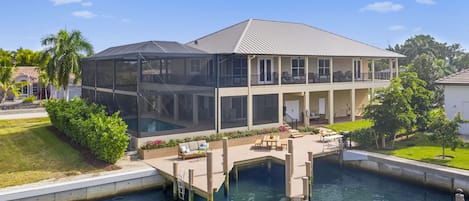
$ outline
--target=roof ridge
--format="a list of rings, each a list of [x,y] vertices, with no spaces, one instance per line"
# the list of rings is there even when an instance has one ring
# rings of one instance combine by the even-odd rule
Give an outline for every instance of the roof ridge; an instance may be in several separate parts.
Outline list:
[[[381,50],[392,53],[398,54],[403,56],[406,57],[406,56],[399,53],[398,53],[384,49],[377,47],[373,45],[368,44],[364,42],[359,41],[354,39],[331,32],[317,27],[303,23],[297,23],[295,24],[300,24],[317,30],[320,31],[343,38],[351,41],[365,45],[369,47]]]
[[[246,22],[247,20],[248,22],[252,19],[249,19],[242,21],[238,23],[232,25],[224,28],[217,31],[201,37],[193,40],[186,43],[185,43],[186,45],[193,42],[203,39],[216,34],[223,31],[231,28]]]
[[[151,43],[155,45],[161,49],[163,50],[163,52],[167,53],[168,51],[161,46],[159,45],[157,41],[151,41]]]
[[[242,40],[245,36],[247,32],[249,27],[251,24],[253,20],[254,19],[249,19],[246,26],[245,26],[243,31],[240,37],[239,37],[237,42],[233,50],[233,52],[238,52],[238,49],[240,45]]]

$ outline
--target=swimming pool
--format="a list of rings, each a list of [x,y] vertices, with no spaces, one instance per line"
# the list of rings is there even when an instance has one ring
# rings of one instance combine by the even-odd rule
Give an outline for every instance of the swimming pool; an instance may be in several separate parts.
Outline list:
[[[151,118],[141,118],[141,131],[144,132],[152,132],[170,130],[184,128],[184,126],[182,126]],[[131,119],[125,119],[123,120],[127,123],[129,131],[130,130],[135,131],[137,130],[137,120],[138,119],[135,118]]]
[[[391,178],[357,169],[345,167],[341,167],[337,164],[324,159],[315,159],[314,166],[314,182],[312,192],[313,196],[312,200],[321,201],[442,201],[453,200],[450,193],[444,192]],[[234,181],[232,175],[230,182],[230,194],[225,198],[223,186],[218,192],[214,194],[214,200],[234,200],[276,201],[285,200],[285,180],[284,165],[273,163],[269,172],[266,163],[262,163],[252,167],[239,169],[239,173],[238,182]],[[165,194],[163,190],[158,190],[148,191],[110,198],[102,201],[111,201],[118,200],[122,201],[145,200],[161,201],[172,200],[171,195],[171,188]],[[196,195],[195,200],[200,201],[206,200]]]

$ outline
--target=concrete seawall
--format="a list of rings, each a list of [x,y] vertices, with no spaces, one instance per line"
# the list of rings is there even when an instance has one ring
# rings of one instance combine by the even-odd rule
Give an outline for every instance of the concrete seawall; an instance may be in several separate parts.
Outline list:
[[[462,188],[465,192],[469,192],[469,171],[465,170],[430,164],[386,155],[367,152],[363,151],[352,150],[344,152],[344,164],[350,166],[382,174],[416,183],[421,185],[433,187],[450,192],[454,192],[456,188]]]
[[[163,185],[165,181],[163,177],[154,168],[148,167],[135,170],[115,173],[82,179],[39,186],[13,189],[5,191],[0,191],[0,201],[14,200],[23,201],[53,201],[76,200],[86,200],[102,198],[124,193],[144,190],[146,189],[158,187]]]

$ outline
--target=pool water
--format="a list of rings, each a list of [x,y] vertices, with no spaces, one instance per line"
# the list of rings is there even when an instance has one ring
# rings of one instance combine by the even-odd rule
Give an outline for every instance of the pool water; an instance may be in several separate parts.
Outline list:
[[[141,131],[144,132],[151,132],[169,130],[184,128],[183,126],[178,125],[162,121],[156,119],[148,118],[141,118]],[[137,120],[138,119],[135,118],[131,119],[127,119],[123,120],[127,123],[129,131],[130,130],[135,131],[137,130]]]
[[[345,167],[341,167],[337,164],[324,159],[315,159],[314,164],[314,169],[313,200],[318,201],[448,201],[453,200],[450,193],[444,192],[383,176],[357,169]],[[235,201],[239,200],[254,201],[276,201],[285,200],[284,174],[284,165],[273,163],[269,173],[266,162],[253,167],[247,168],[240,168],[239,173],[238,182],[234,181],[232,175],[230,178],[230,194],[225,198],[223,186],[218,192],[214,194],[214,200],[224,200]],[[154,201],[161,201],[172,200],[171,195],[171,188],[166,191],[160,190],[146,191],[107,199],[102,201],[141,201],[151,200]],[[199,201],[206,200],[195,195],[195,200]]]

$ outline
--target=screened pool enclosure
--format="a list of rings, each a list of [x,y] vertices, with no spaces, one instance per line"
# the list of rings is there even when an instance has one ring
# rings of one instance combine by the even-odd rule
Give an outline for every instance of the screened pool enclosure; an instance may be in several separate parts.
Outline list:
[[[199,50],[185,46],[176,42],[149,41],[141,43],[120,46],[107,49],[82,61],[82,96],[92,102],[104,105],[108,113],[119,111],[121,116],[127,123],[129,133],[136,137],[144,137],[215,129],[215,102],[216,70],[213,62],[214,57]]]

